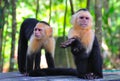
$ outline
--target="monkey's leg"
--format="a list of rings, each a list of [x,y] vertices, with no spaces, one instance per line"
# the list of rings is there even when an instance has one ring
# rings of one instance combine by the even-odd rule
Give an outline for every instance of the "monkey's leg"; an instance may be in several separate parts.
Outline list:
[[[46,51],[45,57],[46,55],[46,59],[48,66],[48,68],[54,68],[55,66],[54,64],[54,60],[51,53],[47,52]]]
[[[35,69],[39,69],[40,67],[41,55],[41,49],[40,52],[37,52],[35,58]]]
[[[33,66],[34,54],[30,54],[32,55],[27,55],[26,66],[26,73],[28,73],[33,70]]]
[[[88,61],[87,59],[83,60],[85,59],[81,60],[78,60],[80,59],[75,57],[75,63],[77,68],[78,74],[78,76],[79,78],[88,79],[86,76],[87,73]]]

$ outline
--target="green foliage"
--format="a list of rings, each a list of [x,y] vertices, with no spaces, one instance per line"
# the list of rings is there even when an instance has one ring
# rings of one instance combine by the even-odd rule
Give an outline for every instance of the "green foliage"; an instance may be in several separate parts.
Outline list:
[[[120,6],[118,5],[120,2],[119,0],[118,2],[115,0],[111,0],[113,1],[110,1],[109,5],[109,9],[107,10],[103,9],[103,25],[102,23],[103,29],[102,27],[103,33],[103,38],[105,38],[105,41],[108,47],[109,47],[108,50],[109,50],[111,54],[111,59],[114,55],[115,57],[112,59],[116,59],[119,54],[120,54],[120,49],[119,51],[120,47],[119,48],[120,40],[120,27],[119,29],[120,25],[120,22],[119,24],[120,20],[119,15],[120,17],[119,12],[119,8]],[[105,63],[106,67],[108,64],[108,60],[110,65],[111,63],[111,67],[112,65],[110,59],[108,59]]]

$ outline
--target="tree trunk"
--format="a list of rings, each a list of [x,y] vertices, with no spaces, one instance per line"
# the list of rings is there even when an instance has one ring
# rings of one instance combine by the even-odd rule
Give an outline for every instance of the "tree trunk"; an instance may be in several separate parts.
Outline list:
[[[100,45],[101,48],[102,38],[102,10],[101,12],[102,8],[102,1],[98,0],[95,0],[95,32],[98,39],[98,41]]]
[[[9,71],[13,71],[14,69],[14,59],[15,45],[15,41],[16,27],[16,0],[12,0],[12,36],[11,47],[11,51],[10,62],[10,66]]]
[[[0,72],[2,72],[3,68],[3,64],[4,60],[3,62],[4,58],[3,60],[4,53],[3,55],[2,50],[3,36],[4,24],[4,12],[5,6],[3,7],[1,6],[2,2],[2,0],[0,0],[0,20],[1,18],[0,23]]]

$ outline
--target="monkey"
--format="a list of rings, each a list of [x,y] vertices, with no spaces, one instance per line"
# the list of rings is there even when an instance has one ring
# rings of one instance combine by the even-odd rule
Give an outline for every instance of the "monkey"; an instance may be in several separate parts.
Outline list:
[[[69,75],[76,76],[83,79],[96,79],[103,78],[102,67],[103,62],[100,50],[99,44],[92,27],[93,27],[92,15],[90,13],[87,9],[81,9],[79,10],[73,14],[71,20],[71,24],[74,26],[69,30],[68,35],[68,40],[65,41],[61,43],[60,47],[63,48],[65,48],[70,47],[74,60],[76,67],[76,69],[70,68],[56,68],[38,69],[30,72],[29,75],[30,76],[41,76],[58,75]]]
[[[83,78],[89,79],[94,78],[92,79],[97,78],[103,78],[102,70],[102,66],[103,62],[102,61],[102,57],[100,52],[100,48],[97,40],[97,37],[96,37],[94,32],[92,28],[93,27],[92,18],[91,14],[90,13],[87,9],[81,9],[79,10],[72,16],[71,23],[73,26],[69,31],[68,36],[68,40],[62,43],[61,46],[61,47],[65,48],[70,46],[71,47],[71,51],[73,55],[77,69],[78,73],[78,77]]]
[[[27,18],[26,21],[25,19],[21,25],[19,40],[18,45],[18,58],[17,56],[18,62],[18,68],[21,74],[22,73],[28,73],[32,70],[40,68],[40,65],[41,49],[44,49],[45,51],[46,60],[48,65],[48,68],[53,68],[55,67],[54,62],[54,56],[55,44],[55,40],[53,36],[52,37],[53,30],[52,28],[47,22],[43,21],[38,21],[37,19],[33,18]]]

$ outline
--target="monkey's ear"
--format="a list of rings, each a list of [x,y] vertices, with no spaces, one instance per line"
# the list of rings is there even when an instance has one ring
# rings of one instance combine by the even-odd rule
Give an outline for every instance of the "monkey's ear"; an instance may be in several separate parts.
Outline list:
[[[72,21],[70,21],[72,25],[74,24],[75,20],[75,15],[72,15],[71,20]]]
[[[52,36],[53,31],[52,27],[49,27],[48,29],[47,27],[46,34],[49,38],[50,37]]]
[[[79,13],[76,13],[72,15],[71,20],[72,21],[70,21],[73,26],[75,23],[76,18],[78,14]]]

